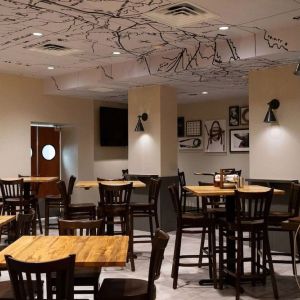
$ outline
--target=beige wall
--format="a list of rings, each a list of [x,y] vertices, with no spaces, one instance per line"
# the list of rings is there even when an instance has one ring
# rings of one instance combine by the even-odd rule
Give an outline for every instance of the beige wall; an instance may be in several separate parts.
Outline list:
[[[72,173],[80,179],[89,179],[94,176],[93,169],[94,155],[93,151],[94,135],[93,102],[90,100],[84,100],[73,98],[54,96],[46,96],[43,92],[43,86],[40,80],[3,74],[0,74],[0,104],[1,109],[0,126],[0,177],[15,177],[18,173],[29,174],[31,169],[30,162],[30,122],[59,123],[68,126],[63,131],[62,138],[67,130],[72,131],[72,135],[67,135],[69,138],[64,139],[62,145],[62,155],[65,166],[61,169],[65,180]],[[74,200],[85,197],[84,191],[75,190]]]
[[[169,87],[156,85],[154,86],[139,87],[130,89],[128,95],[129,129],[129,143],[128,162],[129,172],[133,174],[156,174],[160,176],[175,176],[177,167],[176,133],[177,107],[175,90]],[[135,132],[134,130],[138,120],[137,116],[144,113],[148,113],[148,120],[142,124],[146,130],[143,132]]]
[[[286,179],[300,179],[300,161],[299,157],[300,149],[300,77],[293,74],[296,66],[293,65],[265,70],[251,72],[249,78],[250,129],[251,150],[250,157],[250,177],[255,178]],[[279,124],[277,125],[271,125],[263,122],[268,107],[267,103],[274,98],[280,100],[280,106],[276,112]]]
[[[212,179],[209,177],[193,175],[193,172],[214,172],[220,170],[220,168],[231,168],[231,167],[242,170],[242,176],[248,177],[249,173],[249,153],[229,153],[229,129],[242,128],[247,128],[247,126],[231,127],[228,126],[228,110],[229,106],[237,105],[240,106],[247,106],[247,99],[235,99],[237,100],[219,101],[210,101],[188,104],[182,104],[178,106],[178,116],[184,116],[185,121],[192,120],[202,120],[202,136],[204,136],[204,129],[203,124],[205,120],[215,120],[213,119],[227,120],[227,133],[226,137],[227,151],[226,153],[205,153],[204,150],[180,150],[178,156],[178,166],[181,170],[185,171],[187,183],[196,184],[198,180],[207,181]]]

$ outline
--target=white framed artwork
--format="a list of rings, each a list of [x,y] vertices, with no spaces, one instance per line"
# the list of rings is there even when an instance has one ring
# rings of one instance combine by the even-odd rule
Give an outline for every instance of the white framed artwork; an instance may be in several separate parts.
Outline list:
[[[205,139],[204,142],[204,146],[205,152],[226,152],[226,120],[212,120],[208,121],[204,121],[204,135]]]

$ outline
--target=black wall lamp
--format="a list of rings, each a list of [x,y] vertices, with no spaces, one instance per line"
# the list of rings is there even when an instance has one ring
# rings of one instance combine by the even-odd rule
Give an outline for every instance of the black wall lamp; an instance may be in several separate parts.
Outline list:
[[[267,123],[276,123],[277,121],[276,117],[273,111],[279,108],[280,104],[279,100],[275,99],[273,99],[268,103],[269,107],[266,115],[264,119],[264,122]]]
[[[296,75],[300,76],[300,64],[299,62],[294,73]]]
[[[148,114],[146,113],[141,114],[143,115],[138,115],[138,120],[137,124],[135,128],[135,131],[140,132],[144,131],[144,127],[142,123],[142,121],[147,121],[148,118]]]

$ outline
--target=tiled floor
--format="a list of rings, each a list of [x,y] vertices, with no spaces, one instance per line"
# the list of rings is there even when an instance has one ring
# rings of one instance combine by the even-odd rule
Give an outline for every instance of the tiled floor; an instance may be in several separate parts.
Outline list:
[[[204,287],[198,285],[198,280],[207,278],[208,274],[207,268],[179,268],[179,284],[176,290],[172,289],[171,269],[175,237],[174,232],[170,232],[170,240],[167,248],[165,254],[160,278],[156,281],[157,291],[157,300],[165,300],[170,299],[175,300],[214,299],[222,299],[220,298],[234,299],[235,293],[233,287],[225,287],[224,290],[216,290],[209,286]],[[131,272],[129,264],[124,268],[103,268],[100,278],[100,282],[104,277],[134,277],[143,279],[147,279],[150,255],[150,244],[134,244],[137,255],[135,272]],[[275,267],[279,293],[281,299],[300,299],[300,291],[297,286],[291,271],[291,265],[287,264],[276,264]],[[273,299],[272,287],[270,281],[267,281],[267,285],[263,286],[259,285],[254,287],[248,284],[243,285],[245,292],[242,296],[242,299]],[[182,246],[182,251],[186,253],[197,253],[199,248],[199,238],[188,236],[183,239]],[[0,280],[4,280],[8,278],[7,272],[2,272]],[[81,296],[80,299],[84,298],[88,299],[88,296]],[[51,233],[56,235],[56,232]]]

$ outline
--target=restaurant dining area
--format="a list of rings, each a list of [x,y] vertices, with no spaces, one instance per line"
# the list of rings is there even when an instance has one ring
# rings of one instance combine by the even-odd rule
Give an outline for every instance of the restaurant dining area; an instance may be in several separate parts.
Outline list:
[[[190,0],[128,1],[110,0],[99,1],[89,0],[5,0],[0,2],[0,289],[0,300],[80,300],[251,299],[300,299],[299,265],[300,259],[300,100],[300,1],[296,0]]]

